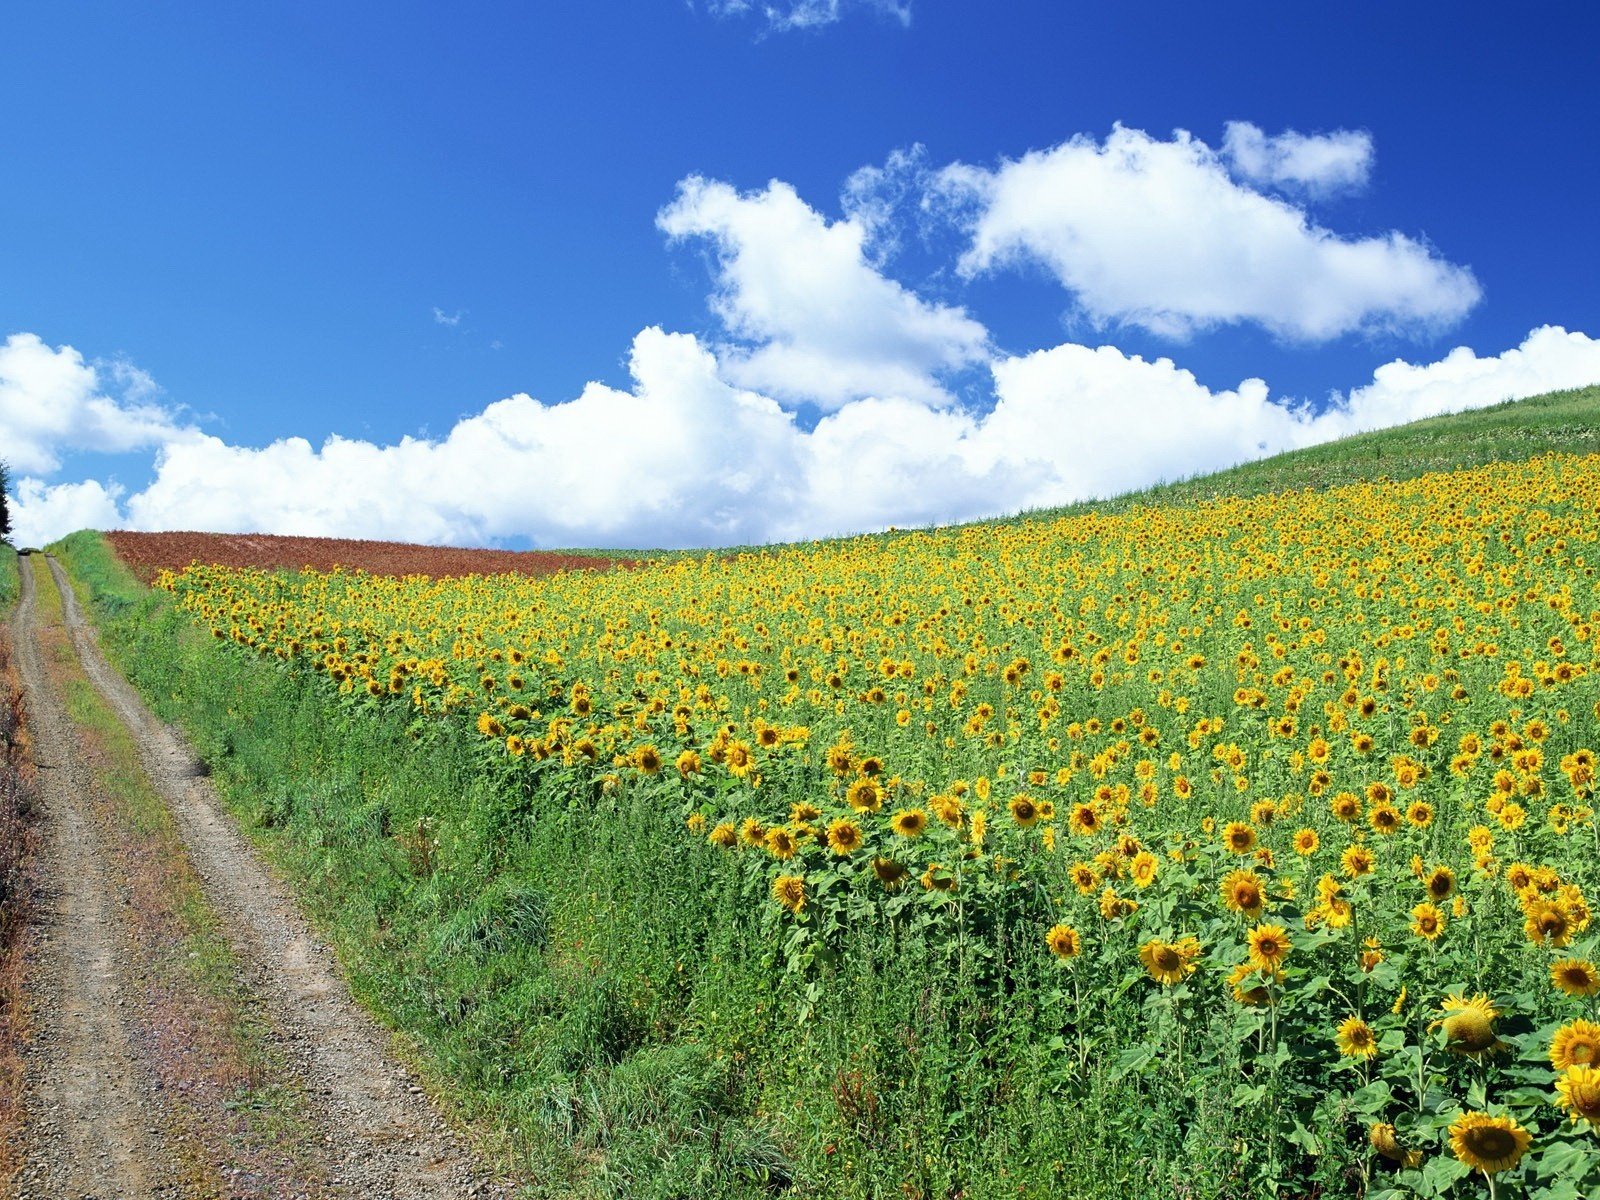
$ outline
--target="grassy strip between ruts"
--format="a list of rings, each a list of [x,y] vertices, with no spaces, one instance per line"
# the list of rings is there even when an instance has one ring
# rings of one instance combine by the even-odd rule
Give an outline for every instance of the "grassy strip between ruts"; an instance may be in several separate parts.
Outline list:
[[[299,1113],[303,1096],[285,1080],[284,1063],[268,1041],[269,1026],[240,979],[240,966],[189,862],[172,816],[145,773],[133,738],[82,670],[63,625],[61,600],[42,554],[31,557],[39,611],[40,637],[52,683],[61,697],[92,773],[94,806],[108,871],[127,897],[128,972],[144,1003],[135,1006],[129,1034],[171,1105],[162,1115],[182,1156],[187,1194],[244,1196],[277,1194],[267,1180],[299,1179],[308,1195],[318,1194],[312,1129]]]

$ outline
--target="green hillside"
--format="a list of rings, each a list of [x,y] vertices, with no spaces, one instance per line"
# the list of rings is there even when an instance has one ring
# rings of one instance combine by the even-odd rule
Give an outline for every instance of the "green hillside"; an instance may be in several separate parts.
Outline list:
[[[1182,504],[1228,496],[1249,496],[1308,487],[1319,489],[1384,477],[1401,480],[1432,472],[1474,467],[1488,463],[1521,461],[1549,452],[1577,454],[1600,454],[1600,384],[1501,403],[1492,407],[1438,416],[1281,454],[1219,471],[1114,497],[1026,513],[1026,517],[1069,515],[1093,511],[1114,512],[1145,504]]]

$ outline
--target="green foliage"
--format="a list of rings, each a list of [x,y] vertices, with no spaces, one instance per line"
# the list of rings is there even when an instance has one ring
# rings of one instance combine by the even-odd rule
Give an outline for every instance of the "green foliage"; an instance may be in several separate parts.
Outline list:
[[[0,462],[0,542],[8,539],[11,531],[9,507],[9,470],[7,464]]]
[[[15,549],[6,543],[0,542],[0,616],[6,615],[18,598],[20,591],[20,561]]]

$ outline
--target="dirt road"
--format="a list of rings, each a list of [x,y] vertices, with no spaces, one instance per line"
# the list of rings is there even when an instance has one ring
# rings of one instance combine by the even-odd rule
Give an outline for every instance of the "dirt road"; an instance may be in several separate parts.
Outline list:
[[[12,626],[43,790],[41,877],[45,884],[30,970],[34,1040],[27,1053],[27,1120],[16,1196],[88,1200],[206,1196],[342,1196],[395,1200],[506,1194],[485,1175],[389,1050],[389,1038],[352,1001],[336,964],[309,929],[284,886],[266,869],[226,815],[181,737],[153,717],[127,682],[105,661],[58,564],[51,560],[49,584],[23,564],[23,597]],[[182,1078],[193,1043],[237,1043],[238,1031],[195,1029],[195,1014],[213,1011],[178,998],[165,1002],[150,977],[150,933],[136,908],[142,892],[106,814],[117,802],[91,764],[85,735],[63,699],[63,673],[81,670],[132,737],[143,772],[171,813],[187,878],[197,877],[204,904],[230,950],[242,999],[228,1008],[230,1025],[241,1025],[240,1006],[261,1046],[250,1054],[275,1063],[274,1095],[291,1097],[274,1126],[297,1131],[299,1152],[247,1156],[249,1170],[229,1165],[243,1139],[237,1124],[222,1128],[239,1101],[222,1096],[211,1122],[202,1098],[218,1091],[214,1080]],[[174,1051],[170,1006],[188,1021]],[[41,604],[40,589],[54,584],[62,605]],[[65,633],[40,616],[58,610]]]

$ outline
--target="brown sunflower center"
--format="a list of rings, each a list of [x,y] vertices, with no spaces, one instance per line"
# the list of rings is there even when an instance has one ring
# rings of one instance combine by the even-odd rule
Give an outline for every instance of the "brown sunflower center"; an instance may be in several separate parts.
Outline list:
[[[1495,1040],[1490,1021],[1483,1013],[1475,1009],[1468,1009],[1446,1020],[1445,1026],[1448,1039],[1452,1046],[1470,1052],[1477,1052],[1488,1048]]]
[[[1600,1082],[1592,1082],[1578,1083],[1568,1084],[1568,1092],[1572,1108],[1587,1120],[1600,1122]]]
[[[1515,1153],[1517,1142],[1510,1130],[1496,1126],[1477,1126],[1466,1131],[1463,1138],[1466,1146],[1473,1154],[1486,1160],[1501,1160],[1511,1156]]]

